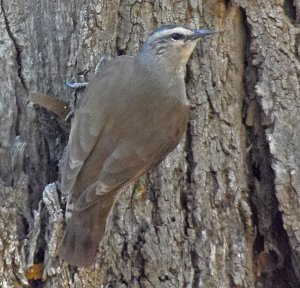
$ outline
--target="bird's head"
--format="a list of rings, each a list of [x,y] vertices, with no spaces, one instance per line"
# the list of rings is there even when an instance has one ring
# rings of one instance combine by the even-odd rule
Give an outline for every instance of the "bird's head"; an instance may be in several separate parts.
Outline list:
[[[173,66],[177,66],[180,67],[185,66],[195,47],[197,42],[201,37],[215,33],[215,30],[211,29],[200,29],[194,30],[180,26],[174,25],[163,25],[155,30],[151,33],[146,41],[142,50],[143,52],[150,53],[156,57],[166,61]]]

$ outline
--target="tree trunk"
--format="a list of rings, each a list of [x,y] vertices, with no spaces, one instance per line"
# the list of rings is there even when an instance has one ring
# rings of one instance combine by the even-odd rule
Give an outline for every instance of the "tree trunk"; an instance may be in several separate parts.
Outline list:
[[[201,1],[142,1],[24,0],[0,0],[0,80],[0,202],[0,287],[157,287],[300,287],[300,88],[299,44],[300,4],[296,1],[242,1],[209,0]],[[63,85],[64,80],[88,81],[92,78],[98,62],[122,54],[135,54],[151,30],[164,23],[179,23],[193,28],[214,26],[220,33],[199,43],[187,67],[187,91],[191,107],[191,117],[185,137],[177,148],[156,168],[123,191],[110,218],[106,238],[102,241],[94,266],[88,269],[70,267],[57,258],[58,245],[63,233],[65,200],[55,181],[59,181],[58,165],[67,141],[71,117],[64,121],[47,110],[28,101],[30,93],[35,92],[49,95],[68,102],[75,107],[82,92],[74,92]]]

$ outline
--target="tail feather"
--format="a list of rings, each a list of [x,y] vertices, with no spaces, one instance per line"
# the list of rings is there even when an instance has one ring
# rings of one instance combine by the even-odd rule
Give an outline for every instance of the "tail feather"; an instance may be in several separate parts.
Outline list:
[[[60,258],[61,258],[70,264],[76,266],[88,266],[92,264],[97,252],[99,244],[104,235],[107,221],[110,211],[111,211],[115,201],[114,193],[109,193],[102,197],[92,205],[85,209],[80,211],[73,211],[71,218],[68,222],[66,231],[62,241],[59,253]]]

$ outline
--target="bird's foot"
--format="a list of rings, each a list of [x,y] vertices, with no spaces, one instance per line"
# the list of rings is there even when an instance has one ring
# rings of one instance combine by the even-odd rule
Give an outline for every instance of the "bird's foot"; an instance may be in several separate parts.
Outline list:
[[[88,83],[89,82],[83,82],[79,83],[79,82],[66,81],[65,84],[68,87],[74,89],[83,89],[87,87]]]

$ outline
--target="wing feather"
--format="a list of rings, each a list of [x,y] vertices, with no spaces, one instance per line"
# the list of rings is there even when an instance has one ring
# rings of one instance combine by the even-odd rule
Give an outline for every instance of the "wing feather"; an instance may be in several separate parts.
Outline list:
[[[99,71],[86,89],[81,101],[80,106],[75,115],[70,133],[67,149],[62,167],[62,179],[61,183],[62,191],[67,194],[72,194],[73,188],[85,162],[89,157],[97,142],[107,122],[107,118],[109,117],[110,106],[114,104],[114,99],[108,100],[115,88],[115,83],[112,81],[106,81],[109,79],[125,77],[122,69],[118,69],[118,66],[123,67],[125,62],[132,62],[132,57],[126,56],[122,56],[111,61]]]

